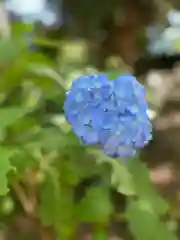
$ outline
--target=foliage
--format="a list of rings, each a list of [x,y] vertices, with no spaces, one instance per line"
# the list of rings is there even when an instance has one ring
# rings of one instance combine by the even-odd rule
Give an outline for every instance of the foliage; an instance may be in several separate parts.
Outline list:
[[[157,239],[170,240],[175,239],[174,233],[168,228],[162,218],[167,212],[168,206],[165,200],[159,195],[150,182],[146,166],[138,158],[123,165],[120,161],[109,158],[97,150],[83,147],[72,132],[70,127],[64,118],[63,109],[64,96],[72,80],[78,75],[90,71],[81,64],[77,67],[70,63],[72,59],[65,58],[64,62],[58,61],[53,61],[42,53],[29,50],[29,44],[21,38],[14,37],[10,41],[0,42],[1,69],[0,94],[0,139],[1,143],[0,150],[0,194],[2,198],[2,206],[4,206],[3,198],[14,199],[14,205],[10,200],[10,209],[5,213],[12,216],[17,198],[28,216],[39,219],[44,227],[48,226],[53,228],[58,239],[76,239],[77,228],[82,223],[89,223],[93,225],[93,235],[96,240],[108,239],[107,226],[115,216],[124,216],[133,237],[138,240],[153,240]],[[127,202],[125,213],[116,211],[112,196],[113,190],[125,197]],[[92,179],[91,183],[78,193],[86,179]],[[62,43],[55,44],[60,51],[63,47]],[[39,45],[44,44],[44,41],[37,40]],[[96,72],[96,69],[91,69],[91,72]]]

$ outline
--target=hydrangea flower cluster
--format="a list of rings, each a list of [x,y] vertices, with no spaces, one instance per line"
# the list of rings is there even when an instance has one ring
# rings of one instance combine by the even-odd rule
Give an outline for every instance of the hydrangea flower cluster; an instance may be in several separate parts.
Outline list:
[[[142,148],[152,139],[152,126],[147,114],[148,107],[145,96],[145,88],[131,75],[122,75],[111,82],[106,74],[95,74],[93,75],[88,75],[80,77],[72,83],[72,87],[69,92],[67,92],[64,108],[66,118],[71,125],[74,132],[81,140],[85,145],[99,145],[102,151],[107,155],[113,157],[129,157],[134,155],[138,149]]]

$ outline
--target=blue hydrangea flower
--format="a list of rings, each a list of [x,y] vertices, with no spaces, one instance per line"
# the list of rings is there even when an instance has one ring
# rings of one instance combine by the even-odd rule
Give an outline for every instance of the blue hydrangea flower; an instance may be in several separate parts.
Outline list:
[[[68,121],[72,126],[73,131],[81,140],[81,141],[87,145],[99,145],[103,152],[107,155],[113,157],[122,157],[133,156],[137,150],[144,147],[152,137],[152,127],[147,114],[148,107],[145,96],[145,89],[136,79],[136,78],[130,75],[122,75],[113,81],[109,80],[106,74],[95,74],[93,75],[81,76],[72,83],[72,87],[67,94],[64,106],[65,115]]]

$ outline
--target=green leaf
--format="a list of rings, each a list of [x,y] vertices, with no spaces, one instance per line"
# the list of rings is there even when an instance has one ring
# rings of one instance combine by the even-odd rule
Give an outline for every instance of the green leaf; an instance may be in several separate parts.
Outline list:
[[[22,103],[22,107],[28,111],[28,112],[32,112],[33,111],[39,107],[42,101],[42,93],[41,88],[36,86],[33,82],[27,81],[23,84],[22,100],[23,99]]]
[[[129,69],[125,69],[128,67],[123,64],[120,68],[122,69],[118,70],[110,71],[107,73],[110,80],[114,80],[120,76],[120,75],[125,74],[129,74],[130,73]]]
[[[4,108],[0,108],[0,130],[5,128],[8,127],[13,124],[18,120],[25,115],[25,111],[20,107],[8,107]]]
[[[54,150],[61,149],[70,145],[77,145],[78,143],[77,139],[72,132],[68,133],[67,134],[62,132],[60,129],[54,128],[50,128],[48,129],[43,129],[37,134],[32,137],[32,139],[30,139],[26,146],[28,148],[33,148],[33,147],[37,148],[41,148],[49,150]]]
[[[8,187],[7,176],[6,176],[10,169],[12,169],[12,166],[9,160],[10,160],[10,159],[15,152],[16,151],[12,150],[1,147],[0,150],[0,195],[4,195],[7,194],[8,190]]]
[[[89,222],[95,222],[104,223],[108,222],[109,217],[112,211],[112,204],[110,198],[110,193],[108,188],[104,186],[98,186],[96,187],[92,187],[88,189],[85,196],[81,201],[78,205],[77,203],[76,212],[77,217],[80,221]]]
[[[43,224],[46,226],[54,226],[60,239],[68,239],[68,238],[72,233],[74,229],[73,216],[73,191],[75,190],[64,183],[62,185],[59,179],[59,175],[55,168],[54,168],[49,170],[50,173],[48,177],[47,176],[46,181],[40,191],[40,202],[39,215],[41,219]]]
[[[133,179],[131,174],[130,174],[126,165],[122,165],[120,161],[116,161],[112,160],[113,161],[112,164],[112,184],[116,187],[117,191],[125,195],[134,195],[135,193],[135,191]]]
[[[133,179],[131,174],[128,169],[127,165],[121,163],[120,160],[115,160],[111,158],[106,156],[99,151],[95,150],[92,150],[91,153],[96,156],[97,161],[99,164],[108,163],[112,168],[111,182],[113,186],[117,189],[117,191],[125,195],[134,195],[135,193],[135,191]]]
[[[175,236],[173,236],[173,233],[167,228],[166,224],[162,222],[158,219],[158,215],[156,214],[154,210],[148,202],[142,200],[140,201],[129,201],[128,205],[127,206],[127,217],[129,225],[129,227],[135,239],[140,240],[161,240],[159,239],[168,240],[175,240]]]
[[[23,118],[18,119],[12,126],[13,135],[14,133],[16,136],[16,138],[18,134],[25,136],[22,134],[26,133],[26,134],[30,132],[35,133],[33,132],[37,132],[35,130],[40,128],[40,126],[38,124],[38,119],[36,119],[36,118],[29,115],[25,115],[27,116],[23,116]]]
[[[61,198],[60,191],[59,177],[57,172],[55,171],[54,170],[53,175],[49,175],[46,179],[46,181],[43,185],[41,190],[40,188],[40,203],[39,214],[43,224],[46,226],[57,225],[58,221],[59,223],[60,209],[60,202]]]
[[[32,24],[27,24],[27,23],[25,24],[21,22],[22,23],[18,22],[13,22],[13,24],[11,26],[12,33],[13,37],[17,38],[17,39],[21,38],[22,40],[22,36],[29,32],[30,34],[33,31],[34,27],[34,25]]]
[[[38,76],[45,77],[47,77],[53,80],[54,80],[54,81],[57,85],[58,86],[64,89],[66,89],[66,87],[65,83],[60,75],[51,67],[47,65],[43,64],[31,64],[29,67],[29,71],[33,73]]]
[[[43,38],[39,38],[37,37],[33,40],[35,44],[41,46],[41,47],[45,47],[59,49],[61,47],[62,43],[61,41],[57,40],[56,41],[52,39],[49,39],[45,38],[47,39]]]
[[[23,46],[23,44],[14,40],[10,39],[3,39],[1,40],[0,41],[0,60],[4,62],[7,61],[11,60],[18,56],[18,55],[21,51]]]
[[[37,65],[41,64],[51,65],[51,61],[45,56],[42,54],[38,52],[29,52],[28,49],[25,49],[21,55],[10,65],[12,66],[8,66],[2,74],[0,84],[0,92],[7,92],[11,90],[15,87],[20,85],[23,81],[27,81],[29,67],[32,63]]]
[[[108,72],[108,76],[110,80],[113,80],[120,76],[121,72],[119,71],[110,71],[112,72]]]
[[[135,190],[138,197],[144,200],[149,202],[157,213],[161,214],[165,213],[168,209],[168,205],[166,201],[161,197],[155,188],[155,187],[151,182],[149,176],[149,172],[145,165],[140,161],[137,159],[132,160],[134,161],[129,162],[129,170],[132,175],[133,181],[135,186]]]
[[[11,161],[12,166],[16,169],[15,175],[16,173],[16,178],[21,179],[23,178],[26,171],[31,169],[35,169],[39,166],[38,163],[32,156],[28,151],[19,148],[15,153],[12,158]]]

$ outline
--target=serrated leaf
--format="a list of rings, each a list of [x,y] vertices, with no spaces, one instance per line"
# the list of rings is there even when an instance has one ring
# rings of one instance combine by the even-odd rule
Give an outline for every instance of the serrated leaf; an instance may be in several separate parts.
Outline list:
[[[85,196],[77,206],[76,209],[76,213],[77,217],[80,221],[89,222],[100,222],[105,223],[107,222],[112,210],[112,205],[110,200],[109,189],[103,186],[98,186],[96,187],[92,187],[89,189],[87,191]]]
[[[158,216],[155,212],[154,210],[148,202],[144,201],[130,201],[127,206],[127,210],[126,212],[129,225],[129,227],[134,237],[138,240],[161,240],[159,239],[168,240],[175,240],[175,236],[173,234],[167,227],[164,223],[159,220]]]
[[[4,128],[8,127],[13,124],[19,119],[24,116],[25,112],[21,107],[8,107],[4,108],[0,108],[0,130]]]
[[[14,150],[12,150],[4,148],[1,147],[0,150],[0,195],[5,195],[8,191],[8,185],[7,178],[6,174],[8,173],[11,168],[12,170],[12,166],[9,160],[10,160],[10,159],[14,153]]]
[[[129,162],[129,170],[132,175],[133,180],[135,188],[136,193],[139,198],[144,199],[144,200],[149,202],[157,213],[161,214],[165,213],[168,209],[168,205],[166,201],[162,198],[153,185],[150,180],[149,176],[149,172],[145,165],[140,161],[137,159],[135,159],[131,162]]]

